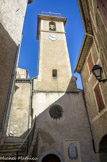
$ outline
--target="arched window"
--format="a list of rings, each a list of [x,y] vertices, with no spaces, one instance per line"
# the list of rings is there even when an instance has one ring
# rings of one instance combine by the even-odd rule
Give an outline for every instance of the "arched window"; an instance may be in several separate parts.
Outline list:
[[[56,31],[56,26],[55,22],[49,22],[49,30],[54,31]]]

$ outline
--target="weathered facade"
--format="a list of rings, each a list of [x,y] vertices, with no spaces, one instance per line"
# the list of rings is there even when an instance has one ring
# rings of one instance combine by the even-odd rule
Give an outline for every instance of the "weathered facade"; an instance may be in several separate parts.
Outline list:
[[[0,139],[3,135],[4,137],[3,133],[4,127],[6,130],[8,117],[10,107],[11,99],[13,91],[12,89],[13,81],[15,77],[15,70],[17,62],[18,54],[20,47],[19,47],[21,42],[22,32],[23,25],[25,14],[27,3],[27,0],[15,0],[17,1],[11,0],[1,0],[0,3]],[[28,2],[29,3],[32,1],[30,0]]]
[[[36,116],[36,128],[38,131],[38,138],[36,147],[33,151],[33,156],[38,158],[38,162],[52,161],[57,162],[71,162],[75,160],[77,162],[96,162],[92,142],[92,138],[85,104],[82,90],[77,89],[76,84],[76,78],[72,76],[67,46],[66,39],[66,35],[65,31],[64,26],[66,22],[66,18],[54,16],[38,15],[38,24],[37,39],[39,39],[39,64],[38,77],[33,79],[21,78],[17,78],[16,83],[16,91],[14,96],[13,103],[11,110],[9,125],[9,131],[10,135],[17,136],[22,136],[27,130],[27,126],[24,122],[26,121],[27,124],[29,124],[28,120],[32,123],[32,119],[34,120]],[[22,129],[24,124],[25,128],[26,129]],[[32,81],[31,85],[30,89],[30,81]],[[17,74],[21,77],[20,73]],[[28,119],[27,121],[27,116],[29,116]],[[25,82],[29,80],[29,82]]]
[[[102,79],[103,79],[107,78],[107,1],[105,0],[87,0],[89,1],[82,0],[78,0],[79,7],[83,23],[85,34],[84,39],[82,44],[75,71],[81,74],[83,84],[84,92],[88,110],[88,113],[90,121],[93,137],[93,141],[95,149],[95,152],[99,162],[106,162],[107,160],[107,82],[99,82],[95,77],[92,72],[92,69],[94,65],[99,65],[103,68]]]
[[[31,100],[30,96],[31,86],[31,79],[28,79],[28,72],[26,70],[19,68],[18,67],[17,71],[15,87],[13,101],[11,107],[10,116],[9,120],[10,118],[8,125],[8,130],[7,134],[10,135],[17,136],[21,136],[25,135],[22,133],[28,133],[26,132],[30,127],[31,121],[30,121],[31,119],[29,114],[30,114],[29,110],[30,104],[30,100]]]

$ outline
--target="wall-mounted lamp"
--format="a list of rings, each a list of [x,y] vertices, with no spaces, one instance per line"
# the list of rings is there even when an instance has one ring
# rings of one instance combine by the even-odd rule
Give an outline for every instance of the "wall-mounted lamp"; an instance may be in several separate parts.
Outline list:
[[[95,76],[96,78],[99,82],[103,82],[107,81],[107,79],[101,79],[102,69],[103,68],[98,65],[94,65],[92,71],[92,72]]]

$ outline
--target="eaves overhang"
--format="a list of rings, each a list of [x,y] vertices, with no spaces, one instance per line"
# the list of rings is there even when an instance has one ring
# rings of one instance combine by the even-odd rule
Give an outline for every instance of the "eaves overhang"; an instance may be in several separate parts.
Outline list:
[[[79,55],[77,61],[74,71],[75,72],[81,73],[82,68],[84,64],[88,53],[91,45],[93,41],[93,38],[85,34],[82,44]]]
[[[91,21],[89,10],[89,8],[87,0],[76,0],[78,1],[78,5],[79,7],[80,13],[82,20],[83,25],[85,34],[84,37],[80,51],[77,61],[76,66],[74,72],[82,73],[81,72],[82,68],[86,59],[88,52],[93,40],[93,33]]]
[[[64,24],[64,26],[67,20],[67,18],[61,17],[50,16],[48,15],[49,16],[45,15],[38,15],[38,19],[37,28],[37,39],[39,39],[40,29],[40,24],[41,20],[57,21],[65,23]]]

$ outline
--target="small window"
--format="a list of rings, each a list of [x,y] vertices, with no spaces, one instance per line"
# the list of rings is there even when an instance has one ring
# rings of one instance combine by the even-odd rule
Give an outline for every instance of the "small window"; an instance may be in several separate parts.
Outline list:
[[[55,79],[57,76],[57,70],[55,69],[53,70],[52,71],[52,75]]]
[[[91,72],[94,64],[93,63],[93,62],[91,54],[90,54],[87,61],[88,63],[89,69],[91,74]]]
[[[103,110],[104,108],[104,104],[102,95],[100,89],[99,84],[97,84],[94,89],[94,91],[97,103],[99,110],[99,112]]]
[[[49,22],[49,30],[54,31],[56,31],[56,26],[55,22]]]

